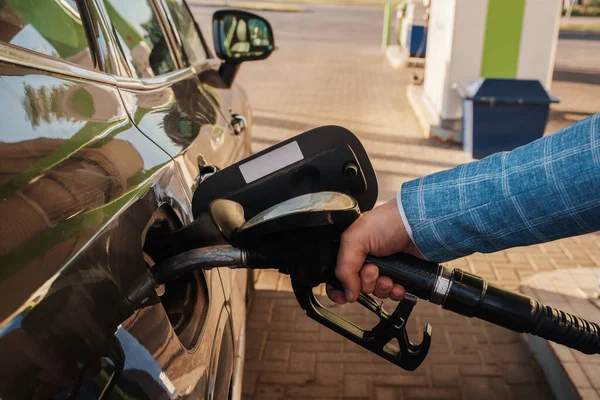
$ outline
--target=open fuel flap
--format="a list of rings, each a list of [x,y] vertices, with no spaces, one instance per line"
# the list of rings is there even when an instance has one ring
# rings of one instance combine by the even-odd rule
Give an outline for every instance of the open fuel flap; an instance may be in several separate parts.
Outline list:
[[[363,211],[370,210],[377,200],[378,188],[376,176],[365,149],[356,136],[347,129],[337,126],[323,126],[305,132],[268,148],[239,162],[219,171],[199,185],[193,196],[193,211],[195,219],[207,212],[211,203],[217,199],[226,199],[234,201],[243,206],[246,218],[251,218],[260,212],[283,201],[305,194],[323,191],[334,191],[348,194],[355,198]]]

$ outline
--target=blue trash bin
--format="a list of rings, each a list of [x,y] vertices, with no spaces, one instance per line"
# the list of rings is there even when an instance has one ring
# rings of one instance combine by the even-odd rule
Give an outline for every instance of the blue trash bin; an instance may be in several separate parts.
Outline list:
[[[425,58],[426,54],[427,34],[427,29],[425,26],[408,24],[407,29],[407,43],[404,44],[404,48],[408,50],[410,57]]]
[[[549,115],[549,104],[560,101],[545,90],[538,80],[520,80],[483,78],[469,84],[463,89],[459,88],[459,93],[463,99],[463,149],[473,157],[479,159],[500,151],[509,151],[542,137]]]

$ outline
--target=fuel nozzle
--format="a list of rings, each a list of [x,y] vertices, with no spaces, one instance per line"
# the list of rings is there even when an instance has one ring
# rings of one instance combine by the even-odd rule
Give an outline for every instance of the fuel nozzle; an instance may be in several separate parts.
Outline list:
[[[479,318],[518,332],[530,333],[560,343],[588,354],[597,354],[600,350],[600,326],[572,315],[544,305],[528,297],[496,286],[477,276],[405,254],[399,253],[383,257],[368,256],[366,261],[378,266],[380,276],[389,276],[394,283],[402,285],[409,294],[399,303],[394,313],[388,314],[372,296],[361,294],[357,302],[379,317],[380,322],[369,330],[362,329],[322,306],[313,293],[313,288],[322,283],[327,283],[338,289],[343,289],[334,274],[341,233],[361,215],[358,204],[351,196],[333,192],[319,192],[292,198],[265,210],[246,222],[242,205],[229,200],[216,200],[211,205],[209,214],[214,228],[230,244],[210,246],[184,251],[161,262],[132,284],[125,301],[131,310],[149,305],[150,295],[156,285],[189,272],[219,267],[242,268],[277,268],[281,273],[290,274],[294,293],[300,306],[311,318],[376,354],[407,370],[413,370],[419,366],[427,355],[431,340],[431,326],[425,323],[422,343],[415,344],[410,341],[406,329],[406,323],[418,297],[465,316]],[[398,339],[398,347],[393,343],[393,339]]]

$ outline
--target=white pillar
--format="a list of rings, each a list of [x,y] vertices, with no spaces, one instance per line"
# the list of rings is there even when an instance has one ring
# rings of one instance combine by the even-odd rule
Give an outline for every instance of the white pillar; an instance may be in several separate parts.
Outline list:
[[[464,85],[481,77],[519,79],[538,79],[549,91],[551,82],[560,20],[561,0],[432,0],[431,5],[422,101],[432,119],[431,124],[447,129],[458,129],[462,115],[462,102],[453,85]]]

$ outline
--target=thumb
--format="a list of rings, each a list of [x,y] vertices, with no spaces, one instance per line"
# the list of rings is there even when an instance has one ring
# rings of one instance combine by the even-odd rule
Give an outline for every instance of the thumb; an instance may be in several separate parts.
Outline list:
[[[359,274],[368,253],[360,241],[352,232],[352,230],[348,230],[341,236],[341,242],[338,254],[337,263],[335,273],[336,277],[340,280],[345,289],[345,296],[347,301],[352,302],[356,301],[360,293],[361,285]]]

